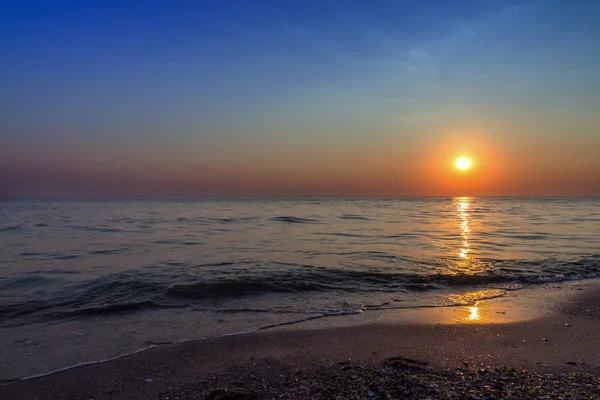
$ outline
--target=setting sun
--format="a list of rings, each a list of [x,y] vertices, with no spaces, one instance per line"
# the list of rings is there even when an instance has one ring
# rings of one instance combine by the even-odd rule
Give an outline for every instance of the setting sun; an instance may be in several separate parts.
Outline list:
[[[467,170],[471,165],[471,161],[467,158],[462,157],[457,160],[455,164],[458,169],[463,170]]]

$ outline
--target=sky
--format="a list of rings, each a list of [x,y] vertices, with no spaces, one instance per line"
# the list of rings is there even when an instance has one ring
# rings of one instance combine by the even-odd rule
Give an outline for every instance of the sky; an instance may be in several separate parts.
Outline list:
[[[600,196],[600,1],[463,0],[446,1],[265,0],[63,1],[0,0],[0,196]],[[460,156],[471,158],[472,168],[460,172],[452,163]]]

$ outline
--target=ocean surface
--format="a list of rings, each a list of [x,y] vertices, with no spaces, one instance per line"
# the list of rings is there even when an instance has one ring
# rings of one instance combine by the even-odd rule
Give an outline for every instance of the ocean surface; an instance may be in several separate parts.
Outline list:
[[[366,319],[371,311],[466,305],[539,283],[600,277],[600,199],[476,198],[321,199],[149,199],[7,199],[0,202],[0,380],[12,379],[115,356],[165,343],[244,332],[312,319],[364,314]]]

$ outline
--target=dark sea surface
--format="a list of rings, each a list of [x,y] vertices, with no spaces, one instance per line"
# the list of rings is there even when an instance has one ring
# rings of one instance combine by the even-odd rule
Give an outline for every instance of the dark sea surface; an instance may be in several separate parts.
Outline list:
[[[600,199],[453,198],[338,199],[118,199],[2,200],[0,209],[0,379],[8,379],[118,355],[160,343],[230,334],[315,318],[363,313],[375,310],[464,305],[544,282],[600,277]]]

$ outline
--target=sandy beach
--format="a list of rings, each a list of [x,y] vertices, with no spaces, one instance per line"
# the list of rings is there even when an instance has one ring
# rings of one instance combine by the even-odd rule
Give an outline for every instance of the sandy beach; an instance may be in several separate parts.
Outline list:
[[[20,382],[7,383],[0,387],[0,399],[107,399],[358,398],[511,398],[535,397],[544,398],[600,398],[600,297],[598,280],[580,282],[549,285],[519,296],[482,302],[475,310],[463,307],[420,311],[421,323],[410,322],[414,316],[409,313],[389,313],[377,323],[327,328],[281,329],[163,346],[111,361],[82,367]],[[532,319],[524,319],[524,313],[535,309],[540,311],[531,315]]]

